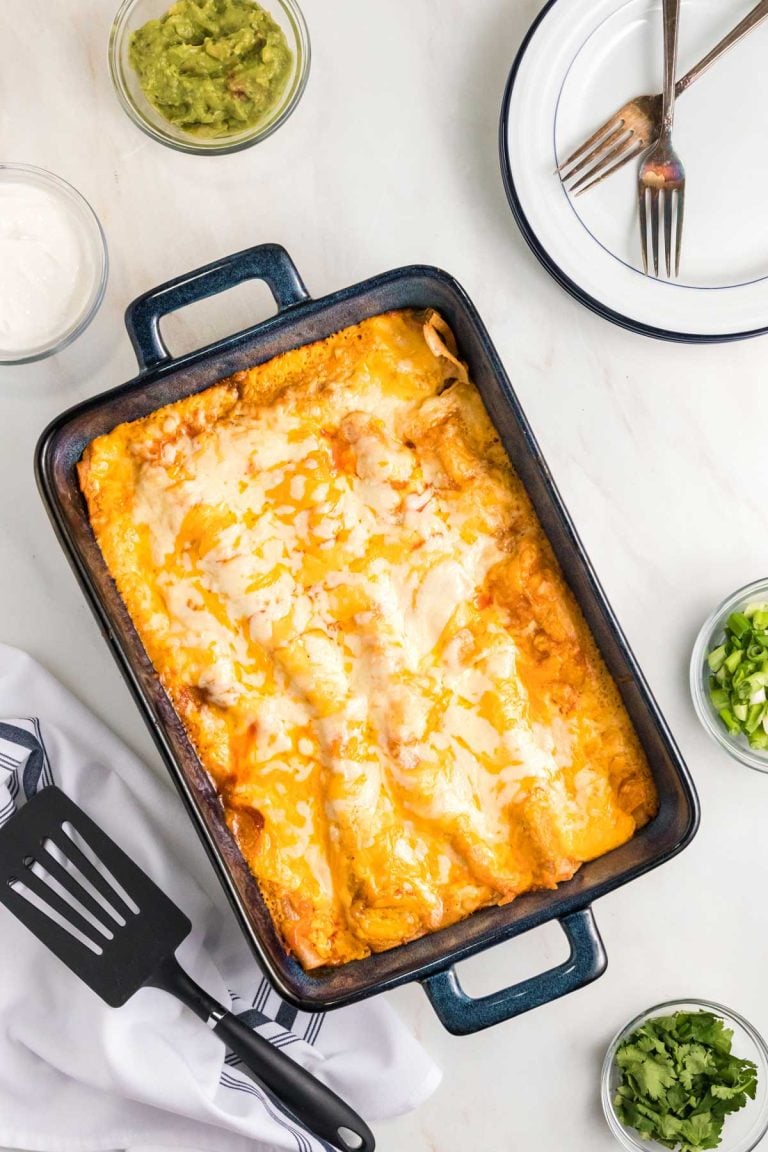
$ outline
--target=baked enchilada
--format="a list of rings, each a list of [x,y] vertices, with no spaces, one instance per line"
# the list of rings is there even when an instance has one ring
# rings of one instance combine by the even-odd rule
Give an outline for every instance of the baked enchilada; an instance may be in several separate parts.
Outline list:
[[[656,813],[657,799],[650,771],[623,705],[444,322],[436,313],[405,310],[381,315],[222,381],[92,441],[78,467],[95,537],[150,659],[221,798],[227,821],[287,946],[306,968],[344,963],[401,944],[532,889],[553,888],[588,861],[624,843]]]

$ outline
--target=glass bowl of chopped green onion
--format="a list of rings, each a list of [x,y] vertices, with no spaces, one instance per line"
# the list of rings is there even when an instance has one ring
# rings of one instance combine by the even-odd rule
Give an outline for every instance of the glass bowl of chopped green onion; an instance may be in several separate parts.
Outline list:
[[[716,1148],[721,1152],[752,1152],[768,1130],[768,1048],[759,1033],[741,1016],[717,1003],[692,999],[664,1002],[637,1016],[617,1033],[607,1051],[601,1074],[601,1101],[609,1127],[625,1149],[655,1152],[664,1148],[687,1152]]]
[[[109,66],[114,87],[122,107],[138,127],[155,140],[176,150],[199,155],[229,154],[254,145],[275,132],[294,111],[304,91],[310,68],[310,42],[306,23],[296,0],[131,0],[123,0],[113,23],[109,43]]]
[[[768,579],[762,579],[739,589],[718,606],[702,627],[694,646],[690,670],[690,683],[695,710],[704,728],[715,741],[741,763],[762,772],[768,772]]]

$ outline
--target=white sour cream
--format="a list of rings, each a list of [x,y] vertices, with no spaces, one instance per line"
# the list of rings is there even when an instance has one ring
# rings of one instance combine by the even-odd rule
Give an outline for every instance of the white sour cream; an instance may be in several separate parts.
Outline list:
[[[24,182],[0,183],[0,353],[21,354],[49,346],[65,335],[83,315],[93,290],[94,270],[85,246],[81,227],[75,215],[52,191]]]

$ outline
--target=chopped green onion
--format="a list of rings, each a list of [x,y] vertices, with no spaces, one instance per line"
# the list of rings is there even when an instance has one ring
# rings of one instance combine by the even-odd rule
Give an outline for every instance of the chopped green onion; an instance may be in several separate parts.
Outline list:
[[[745,729],[748,734],[755,732],[763,719],[766,709],[765,703],[758,703],[750,706],[748,712]]]
[[[705,658],[709,675],[709,695],[712,706],[730,735],[745,735],[751,747],[760,750],[768,750],[768,602],[748,604],[743,611],[732,612],[726,621],[722,642],[713,648]]]
[[[727,622],[727,630],[731,632],[735,637],[740,638],[746,636],[753,626],[749,619],[742,613],[737,612],[731,614]],[[755,617],[759,616],[758,612]]]
[[[713,688],[710,692],[710,698],[713,706],[718,712],[729,705],[729,695],[724,689],[717,687],[719,688]]]
[[[740,732],[740,726],[730,709],[724,708],[718,713],[721,719],[730,732],[735,733]]]
[[[707,659],[708,667],[714,674],[720,669],[726,658],[726,649],[725,645],[721,645],[708,654]]]

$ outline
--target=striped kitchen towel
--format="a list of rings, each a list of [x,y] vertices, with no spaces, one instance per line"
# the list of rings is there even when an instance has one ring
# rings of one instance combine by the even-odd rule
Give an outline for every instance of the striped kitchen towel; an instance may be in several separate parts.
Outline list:
[[[198,1152],[243,1152],[254,1149],[317,1152],[330,1147],[307,1133],[251,1080],[220,1042],[171,996],[146,988],[119,1010],[107,1007],[8,913],[0,910],[0,1145],[43,1152],[106,1152],[117,1148],[140,1152],[172,1148]],[[34,793],[54,781],[87,810],[187,913],[195,928],[178,952],[180,960],[198,982],[271,1041],[319,1076],[371,1122],[413,1108],[434,1090],[440,1078],[437,1068],[381,997],[325,1015],[302,1013],[281,1000],[258,970],[176,796],[66,690],[25,653],[0,645],[0,827]]]

